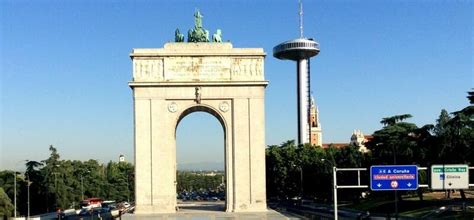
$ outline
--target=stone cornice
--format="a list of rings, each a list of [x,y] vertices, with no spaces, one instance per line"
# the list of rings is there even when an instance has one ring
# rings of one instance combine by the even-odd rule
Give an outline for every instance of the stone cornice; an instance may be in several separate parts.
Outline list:
[[[192,56],[233,56],[256,57],[265,57],[266,54],[262,48],[233,48],[231,43],[168,43],[162,48],[137,48],[133,49],[130,55],[131,58],[146,57],[169,57]]]
[[[132,88],[137,87],[185,87],[208,86],[262,86],[266,87],[268,85],[269,81],[223,81],[201,82],[187,82],[189,81],[183,82],[137,82],[131,81],[127,84]]]

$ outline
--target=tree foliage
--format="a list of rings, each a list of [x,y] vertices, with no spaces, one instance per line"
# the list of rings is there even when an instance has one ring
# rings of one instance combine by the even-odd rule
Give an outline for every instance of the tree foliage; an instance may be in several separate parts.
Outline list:
[[[3,188],[1,186],[0,188],[0,218],[5,219],[8,217],[13,216],[14,210],[14,205],[13,205],[11,200],[5,192]]]
[[[421,166],[428,166],[441,163],[450,164],[461,163],[473,166],[474,162],[473,146],[474,142],[474,91],[468,91],[468,97],[470,105],[451,114],[442,109],[439,117],[434,125],[428,124],[419,127],[415,124],[405,121],[413,117],[409,114],[404,114],[386,117],[381,120],[382,128],[374,132],[371,139],[366,145],[371,153],[363,154],[358,151],[356,146],[348,146],[340,148],[330,147],[326,148],[303,146],[296,146],[294,141],[287,141],[279,145],[268,146],[266,154],[267,193],[269,198],[286,199],[301,195],[324,200],[330,199],[332,173],[330,167],[334,165],[338,167],[367,167],[377,164],[415,164]],[[351,184],[357,177],[341,173],[338,177],[338,184]],[[341,194],[340,199],[358,199],[358,190],[349,190]],[[427,180],[427,172],[420,172],[420,179],[424,184]],[[418,190],[420,198],[422,200],[422,190]],[[362,178],[367,180],[368,176]]]
[[[360,152],[356,146],[349,146],[341,148],[335,148],[331,146],[324,148],[305,145],[296,146],[294,141],[288,141],[278,145],[269,146],[266,150],[267,196],[272,199],[287,199],[295,197],[303,197],[326,201],[330,200],[331,196],[332,182],[332,167],[336,165],[339,167],[358,167],[365,166],[367,155]],[[341,196],[351,199],[358,199],[357,196],[361,190],[348,190]]]
[[[177,171],[177,193],[182,192],[205,191],[216,191],[223,190],[225,185],[225,178],[223,172],[219,172],[211,174],[204,172]]]
[[[384,118],[381,122],[384,126],[383,128],[374,132],[372,141],[368,142],[367,146],[371,151],[376,163],[381,164],[411,164],[415,162],[416,142],[416,137],[415,133],[418,128],[415,124],[402,121],[412,116],[405,114],[401,115]]]
[[[97,197],[107,200],[124,201],[129,201],[134,198],[134,168],[132,164],[125,162],[114,162],[110,161],[107,165],[100,164],[97,160],[80,161],[76,160],[61,160],[60,156],[57,150],[54,146],[49,146],[50,156],[46,159],[40,162],[36,161],[28,161],[25,165],[26,169],[24,175],[17,175],[17,202],[19,214],[26,215],[27,211],[27,192],[28,182],[30,182],[30,211],[32,215],[37,214],[54,211],[58,209],[78,208],[79,203],[82,199],[82,193],[84,198]],[[9,171],[0,171],[0,185],[11,200],[14,196],[13,181],[13,172]]]

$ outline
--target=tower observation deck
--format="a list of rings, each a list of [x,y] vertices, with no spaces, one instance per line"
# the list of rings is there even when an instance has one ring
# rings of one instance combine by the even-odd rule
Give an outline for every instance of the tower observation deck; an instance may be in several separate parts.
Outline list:
[[[319,47],[319,43],[318,43],[312,39],[300,38],[284,42],[278,45],[273,48],[273,54],[276,58],[284,60],[290,60],[297,61],[303,59],[309,59],[309,58],[317,55],[320,51]]]

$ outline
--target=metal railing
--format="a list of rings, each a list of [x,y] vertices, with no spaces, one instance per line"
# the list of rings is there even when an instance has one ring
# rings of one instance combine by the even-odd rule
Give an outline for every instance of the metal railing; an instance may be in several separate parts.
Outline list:
[[[318,49],[319,51],[319,44],[316,42],[287,42],[276,46],[273,50],[274,53],[280,52],[285,50],[298,49]]]

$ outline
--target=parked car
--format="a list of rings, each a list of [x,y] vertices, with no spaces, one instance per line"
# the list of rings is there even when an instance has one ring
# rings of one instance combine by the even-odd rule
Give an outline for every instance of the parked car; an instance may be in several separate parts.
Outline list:
[[[129,208],[130,206],[131,205],[127,202],[124,202],[122,203],[125,208]]]

